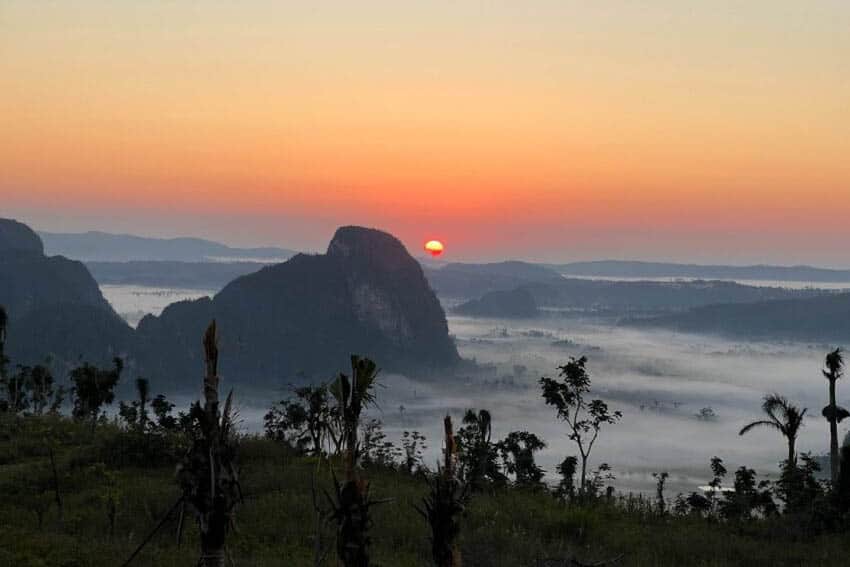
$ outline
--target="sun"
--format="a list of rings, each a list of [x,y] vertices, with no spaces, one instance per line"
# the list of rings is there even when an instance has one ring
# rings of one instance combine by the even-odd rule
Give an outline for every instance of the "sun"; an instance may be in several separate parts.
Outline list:
[[[429,240],[424,247],[425,251],[429,253],[434,257],[436,257],[442,254],[444,250],[444,244],[438,240]]]

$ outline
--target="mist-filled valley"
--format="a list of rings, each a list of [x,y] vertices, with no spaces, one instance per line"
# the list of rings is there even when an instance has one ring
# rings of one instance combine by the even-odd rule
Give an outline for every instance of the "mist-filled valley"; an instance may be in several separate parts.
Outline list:
[[[604,429],[593,455],[593,464],[609,463],[617,480],[610,481],[618,490],[650,492],[655,484],[652,472],[668,471],[670,490],[688,492],[708,482],[710,457],[719,456],[733,466],[746,465],[771,478],[777,478],[785,447],[780,437],[766,430],[739,437],[740,427],[758,417],[763,395],[777,391],[809,410],[810,418],[800,434],[799,451],[821,455],[827,452],[827,423],[816,417],[824,403],[825,382],[820,373],[823,355],[832,345],[800,342],[733,341],[722,337],[623,327],[616,318],[552,312],[532,319],[502,319],[467,317],[450,314],[458,299],[446,299],[449,329],[463,358],[475,362],[478,368],[451,375],[414,379],[399,374],[381,373],[377,407],[368,416],[382,420],[389,441],[398,442],[404,430],[418,430],[429,439],[426,460],[434,467],[440,451],[441,418],[448,413],[459,418],[468,408],[491,410],[494,439],[516,430],[526,430],[540,435],[548,445],[537,458],[554,482],[554,466],[575,450],[563,425],[542,400],[538,380],[543,375],[554,376],[570,356],[588,356],[594,392],[624,414],[621,423]],[[215,294],[210,291],[113,285],[100,286],[115,310],[133,324],[144,313],[158,314],[171,302]],[[271,400],[290,396],[290,380],[283,377],[260,389],[245,383],[234,384],[243,430],[259,433]],[[185,407],[193,398],[180,391],[175,399]],[[808,281],[804,287],[814,288],[818,283]]]

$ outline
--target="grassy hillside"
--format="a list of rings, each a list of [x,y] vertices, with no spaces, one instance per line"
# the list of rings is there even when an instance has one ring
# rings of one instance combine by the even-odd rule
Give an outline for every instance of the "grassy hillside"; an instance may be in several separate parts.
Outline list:
[[[111,425],[100,425],[94,433],[89,426],[57,417],[16,417],[2,415],[0,429],[0,566],[54,565],[58,566],[121,565],[180,498],[173,468],[186,443],[178,436],[164,438],[130,433]],[[562,562],[544,561],[572,557],[589,564],[622,556],[617,565],[845,565],[850,539],[839,533],[797,538],[782,524],[764,521],[735,524],[713,522],[694,517],[658,516],[647,501],[603,500],[584,506],[564,503],[542,490],[506,489],[472,498],[463,521],[461,548],[466,566],[566,565]],[[271,565],[290,566],[313,565],[317,521],[311,486],[314,473],[318,480],[320,505],[325,505],[321,491],[332,483],[327,463],[296,455],[280,443],[247,436],[240,443],[241,476],[245,501],[237,515],[237,532],[229,535],[229,552],[239,566]],[[385,469],[368,469],[363,473],[370,481],[375,499],[392,498],[376,508],[372,536],[374,564],[390,567],[431,565],[427,525],[414,509],[428,489],[423,478]],[[197,530],[188,514],[182,546],[176,544],[177,514],[172,514],[130,565],[185,566],[197,561]],[[335,565],[333,529],[322,523],[320,547],[329,551],[322,565]],[[53,450],[65,517],[60,521],[55,500],[50,454]],[[110,529],[109,510],[114,505],[114,530]]]

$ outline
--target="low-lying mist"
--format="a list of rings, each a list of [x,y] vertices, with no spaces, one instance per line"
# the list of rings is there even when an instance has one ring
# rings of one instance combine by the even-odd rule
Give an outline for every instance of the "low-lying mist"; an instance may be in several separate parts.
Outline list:
[[[459,421],[466,408],[488,409],[493,413],[494,440],[514,430],[529,430],[544,438],[548,446],[537,458],[553,480],[555,464],[576,451],[554,411],[543,403],[537,381],[542,374],[553,376],[569,356],[587,355],[594,393],[624,413],[621,423],[604,428],[592,454],[592,467],[607,461],[617,477],[613,484],[620,490],[648,491],[654,484],[652,472],[668,471],[670,491],[691,491],[709,478],[708,462],[714,454],[723,458],[730,471],[744,464],[775,479],[786,450],[785,440],[775,431],[755,430],[742,437],[737,433],[744,424],[761,417],[760,402],[765,393],[777,391],[810,410],[797,446],[800,452],[826,453],[829,427],[820,416],[827,389],[819,368],[828,345],[729,342],[719,338],[620,328],[579,319],[485,320],[451,316],[448,323],[463,357],[475,360],[483,369],[478,373],[425,383],[394,374],[382,374],[377,406],[369,415],[382,420],[389,439],[397,442],[404,430],[418,430],[428,437],[427,461],[433,467],[440,449],[441,419],[448,412]],[[242,399],[242,414],[247,430],[260,430],[267,402]],[[715,419],[697,417],[703,408],[712,408]]]
[[[449,327],[463,357],[477,361],[480,371],[423,382],[396,374],[382,373],[377,405],[368,415],[383,421],[388,440],[398,443],[404,430],[417,430],[428,436],[427,465],[434,467],[440,450],[443,416],[449,412],[458,423],[467,408],[488,409],[493,414],[494,440],[514,430],[526,430],[542,436],[548,447],[537,458],[555,482],[554,466],[576,450],[552,409],[544,404],[537,381],[541,375],[556,376],[557,368],[572,356],[587,355],[594,393],[624,413],[621,423],[604,428],[590,458],[593,467],[607,461],[617,477],[612,484],[621,491],[649,491],[653,486],[652,472],[669,471],[669,492],[693,490],[709,478],[708,462],[714,454],[723,458],[730,471],[743,464],[775,479],[786,450],[785,440],[775,431],[757,429],[742,437],[737,433],[744,424],[761,417],[761,398],[769,392],[778,392],[810,411],[798,442],[798,452],[827,453],[829,428],[819,412],[826,403],[827,383],[820,373],[823,356],[831,346],[794,343],[734,342],[722,338],[618,327],[613,322],[554,314],[531,320],[476,319],[449,315]],[[205,294],[196,291],[111,286],[103,291],[120,313],[158,312],[170,302]],[[273,401],[287,396],[285,383],[275,391],[260,393],[236,389],[243,429],[249,432],[262,432],[262,418]],[[697,416],[703,408],[712,408],[715,419],[702,419]],[[181,408],[191,400],[176,399]],[[839,382],[839,404],[843,387]]]

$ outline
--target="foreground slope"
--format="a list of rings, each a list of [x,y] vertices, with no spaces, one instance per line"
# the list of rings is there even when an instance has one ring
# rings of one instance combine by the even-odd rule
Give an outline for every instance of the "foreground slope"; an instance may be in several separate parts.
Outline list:
[[[177,545],[178,516],[174,506],[180,495],[173,466],[182,453],[179,439],[164,443],[155,437],[145,440],[107,425],[92,433],[89,426],[49,417],[19,421],[0,419],[0,479],[0,566],[121,566],[150,534],[151,538],[130,564],[136,566],[181,567],[197,563],[198,531],[194,521],[185,521],[182,545]],[[510,489],[474,495],[461,520],[460,548],[464,565],[475,567],[550,567],[570,565],[567,558],[575,557],[584,564],[630,566],[845,566],[850,542],[846,532],[807,535],[801,526],[799,536],[791,537],[775,523],[725,524],[696,517],[673,518],[656,514],[649,499],[583,506],[564,503],[542,490]],[[333,526],[317,520],[312,491],[332,490],[332,478],[327,462],[318,467],[315,457],[298,457],[279,442],[247,437],[240,445],[241,479],[245,500],[236,513],[236,529],[228,535],[228,551],[238,566],[313,567],[316,546],[329,551],[320,565],[335,566]],[[375,564],[387,567],[422,567],[431,565],[428,527],[415,509],[427,493],[426,480],[393,470],[374,468],[364,471],[375,499],[390,501],[374,508],[370,547]],[[60,519],[54,499],[50,462],[43,437],[46,429],[56,433],[55,461],[61,480],[64,520]],[[110,528],[108,499],[116,501],[114,527]],[[143,452],[149,442],[162,449],[152,454]],[[338,475],[341,464],[333,462]]]
[[[421,268],[396,238],[378,230],[345,226],[337,231],[324,255],[297,255],[288,261],[236,279],[213,298],[172,304],[158,317],[148,316],[140,322],[137,331],[139,363],[151,377],[194,377],[199,367],[197,338],[212,317],[220,321],[222,347],[236,354],[224,362],[223,374],[254,383],[285,383],[301,373],[325,378],[333,371],[346,368],[351,353],[369,356],[381,362],[383,369],[410,372],[428,372],[451,367],[460,360],[449,334],[444,313]]]

